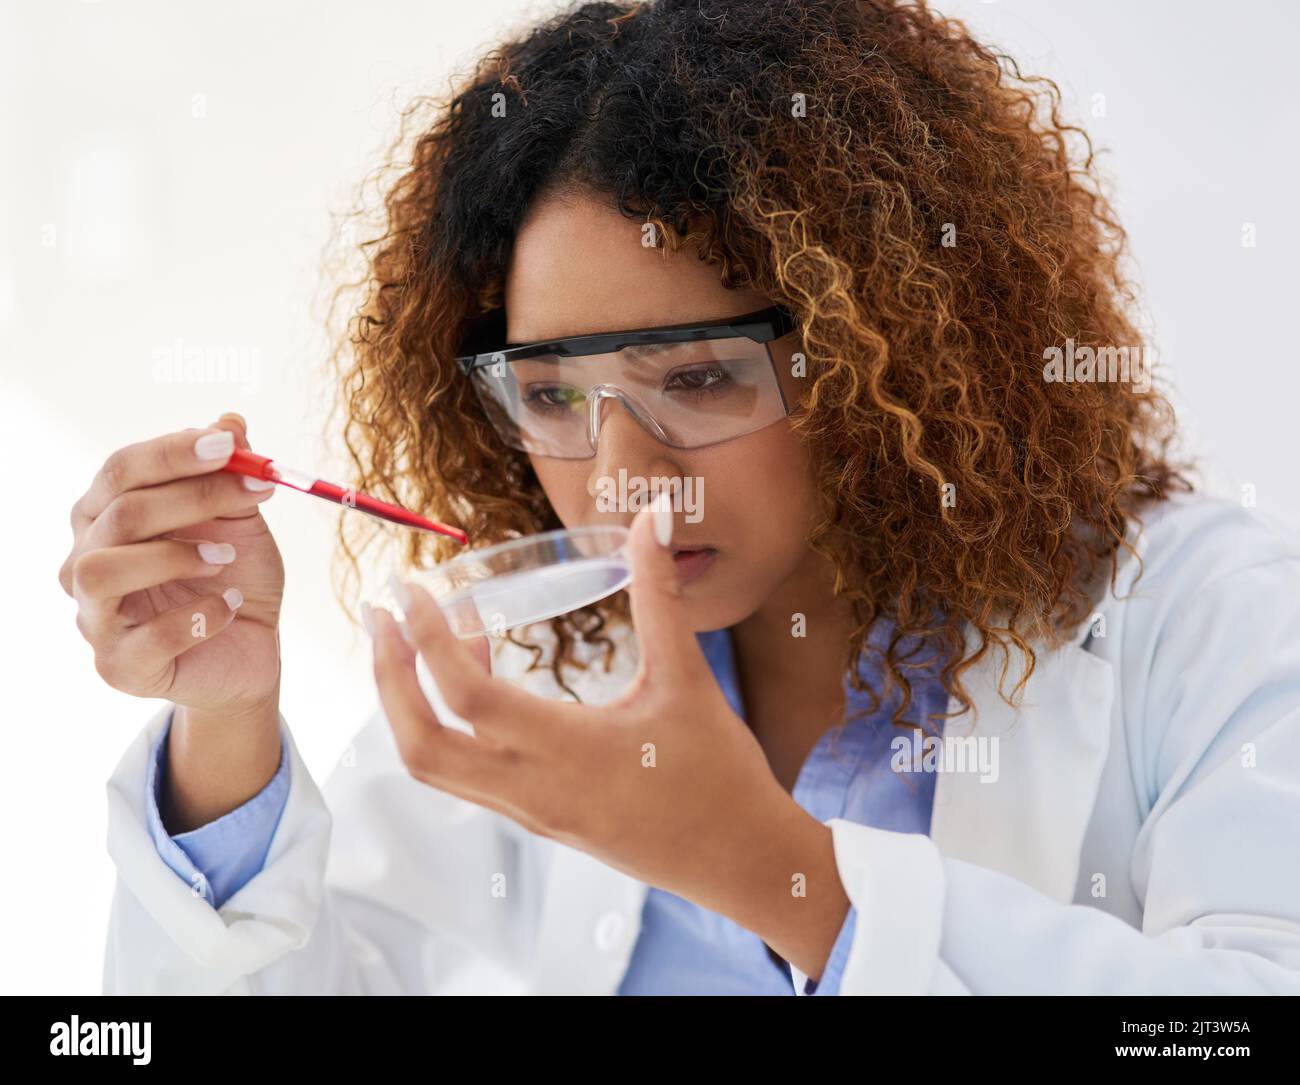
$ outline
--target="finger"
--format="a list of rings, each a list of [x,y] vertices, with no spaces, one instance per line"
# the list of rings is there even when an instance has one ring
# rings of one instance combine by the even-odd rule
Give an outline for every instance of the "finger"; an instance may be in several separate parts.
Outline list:
[[[488,675],[492,675],[491,658],[491,646],[486,636],[472,638],[462,642],[476,661]]]
[[[129,491],[116,497],[93,523],[87,536],[87,550],[143,541],[213,519],[246,517],[255,514],[257,505],[271,498],[274,488],[258,493],[250,493],[241,485],[240,476],[222,472]]]
[[[73,594],[79,601],[94,605],[115,606],[128,594],[175,580],[215,576],[234,561],[236,554],[234,546],[228,543],[199,542],[175,539],[155,539],[147,542],[89,550],[76,559],[72,567]]]
[[[455,599],[445,600],[439,603],[439,608],[444,618],[461,644],[471,648],[476,653],[482,651],[481,644],[486,645],[487,635],[499,636],[504,632],[496,624],[505,620],[502,614],[494,614],[486,626],[477,603],[470,595]]]
[[[74,518],[92,521],[99,517],[112,501],[128,491],[216,471],[227,463],[235,446],[234,435],[226,428],[196,429],[192,428],[121,448],[110,455],[96,475],[89,489],[74,507]]]
[[[247,436],[247,424],[242,415],[235,412],[225,412],[217,419],[212,428],[230,432],[234,435],[237,447],[246,450],[251,448]],[[268,480],[255,478],[245,475],[240,475],[240,482],[243,487],[251,492],[275,491],[275,483]],[[251,507],[242,514],[251,515]]]
[[[406,625],[414,646],[423,659],[448,710],[471,723],[477,729],[484,729],[500,738],[511,736],[511,746],[525,735],[534,741],[544,740],[535,727],[526,727],[524,722],[536,718],[536,708],[529,703],[535,700],[510,683],[493,677],[462,640],[452,632],[439,606],[429,593],[413,582],[402,582],[394,578],[391,587],[402,606]]]
[[[368,624],[373,628],[374,674],[381,703],[404,763],[415,775],[447,791],[479,802],[478,796],[491,795],[503,784],[503,755],[499,749],[468,734],[442,725],[420,686],[416,668],[416,653],[403,637],[393,616],[383,608],[369,608]]]
[[[477,606],[472,598],[465,597],[447,607],[440,603],[439,608],[443,616],[452,627],[454,633],[458,628],[457,639],[462,646],[466,647],[487,673],[491,675],[491,648],[486,634],[470,637],[463,636],[466,630],[483,629],[481,617]]]
[[[243,599],[238,589],[230,588],[223,593],[204,596],[161,613],[132,628],[109,645],[97,644],[96,667],[102,678],[115,688],[139,696],[162,696],[168,692],[174,673],[175,660],[186,651],[217,636],[232,624]]]
[[[675,680],[711,673],[698,640],[685,617],[679,574],[671,551],[672,511],[670,494],[661,491],[650,505],[639,512],[632,522],[627,549],[633,578],[629,590],[632,615],[639,651],[639,670],[644,680],[661,672]]]
[[[237,447],[247,450],[251,448],[247,436],[247,424],[243,416],[235,412],[224,412],[213,425],[213,428],[227,429],[235,435]]]
[[[234,560],[235,550],[231,544],[162,539],[144,543],[85,551],[72,565],[70,594],[79,602],[78,627],[93,644],[118,633],[127,625],[119,609],[125,595],[174,580],[210,577],[218,574]]]

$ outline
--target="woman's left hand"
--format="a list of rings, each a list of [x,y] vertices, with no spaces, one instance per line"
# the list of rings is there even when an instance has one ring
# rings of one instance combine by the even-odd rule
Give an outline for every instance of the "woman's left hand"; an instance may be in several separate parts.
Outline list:
[[[683,613],[677,569],[669,547],[656,539],[653,508],[634,518],[629,539],[632,614],[639,647],[639,669],[629,688],[611,703],[596,706],[544,699],[490,673],[449,627],[437,603],[417,585],[406,583],[406,620],[415,649],[408,645],[388,611],[374,610],[374,667],[379,695],[405,765],[416,779],[507,816],[532,832],[583,851],[637,879],[733,917],[755,914],[754,891],[761,888],[787,896],[798,859],[782,846],[808,842],[809,825],[822,830],[777,782],[753,733],[730,708]],[[442,725],[421,689],[416,672],[416,648],[432,675],[449,711],[472,724],[475,735]],[[671,508],[660,514],[671,533]]]

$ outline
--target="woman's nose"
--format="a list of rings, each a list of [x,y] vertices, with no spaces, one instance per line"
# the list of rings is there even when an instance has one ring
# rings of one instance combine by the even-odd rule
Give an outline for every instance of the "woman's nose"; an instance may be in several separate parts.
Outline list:
[[[636,418],[627,404],[617,397],[609,397],[600,402],[596,452],[593,458],[587,484],[588,493],[594,498],[600,490],[600,478],[616,478],[621,467],[631,476],[650,477],[681,474],[673,455],[674,450],[648,431]]]
[[[606,408],[616,403],[622,406],[643,429],[663,443],[668,443],[667,438],[657,420],[650,413],[644,404],[619,386],[608,384],[602,384],[591,388],[587,398],[587,420],[588,440],[593,448],[598,447],[598,439]]]

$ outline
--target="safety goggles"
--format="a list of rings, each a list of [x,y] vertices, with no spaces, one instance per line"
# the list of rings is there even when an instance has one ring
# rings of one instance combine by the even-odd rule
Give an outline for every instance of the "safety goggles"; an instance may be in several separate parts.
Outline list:
[[[472,382],[489,419],[507,446],[537,455],[583,460],[595,456],[605,401],[621,402],[638,423],[664,444],[677,448],[695,448],[734,439],[779,421],[790,412],[769,345],[795,327],[791,314],[779,305],[728,319],[578,336],[512,346],[504,344],[504,309],[493,310],[464,340],[456,362]]]

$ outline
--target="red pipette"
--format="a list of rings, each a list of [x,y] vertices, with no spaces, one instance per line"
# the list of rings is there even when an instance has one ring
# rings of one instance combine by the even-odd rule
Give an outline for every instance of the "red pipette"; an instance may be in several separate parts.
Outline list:
[[[385,520],[404,526],[440,533],[452,538],[463,545],[467,544],[467,536],[463,531],[419,515],[401,507],[355,491],[346,489],[281,465],[270,458],[237,448],[223,470],[277,483],[351,508],[355,508]]]

